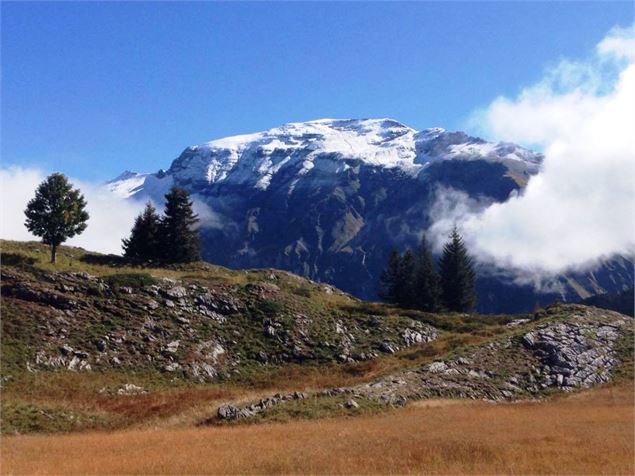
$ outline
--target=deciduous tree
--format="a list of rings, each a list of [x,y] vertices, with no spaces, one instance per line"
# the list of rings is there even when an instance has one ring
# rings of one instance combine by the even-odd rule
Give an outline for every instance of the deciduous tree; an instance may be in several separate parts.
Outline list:
[[[58,246],[68,239],[83,232],[86,228],[89,215],[85,209],[86,201],[78,189],[74,189],[72,185],[62,173],[53,173],[42,182],[36,190],[35,197],[29,201],[25,210],[26,219],[25,226],[31,233],[42,238],[42,242],[51,246],[51,262],[56,263],[56,254]]]

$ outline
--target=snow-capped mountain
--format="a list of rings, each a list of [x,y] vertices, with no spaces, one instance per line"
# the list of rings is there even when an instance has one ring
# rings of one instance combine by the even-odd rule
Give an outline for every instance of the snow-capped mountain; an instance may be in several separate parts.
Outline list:
[[[431,224],[431,211],[441,190],[453,189],[465,193],[483,206],[507,200],[510,194],[523,188],[532,175],[539,171],[543,156],[511,143],[491,143],[461,132],[451,132],[438,128],[417,131],[391,119],[323,119],[314,121],[288,124],[263,132],[225,138],[186,148],[167,170],[148,174],[127,172],[107,183],[107,187],[120,196],[162,203],[164,195],[173,184],[191,192],[200,217],[204,259],[234,268],[275,267],[289,270],[316,280],[329,282],[360,297],[371,298],[376,296],[378,278],[391,249],[415,245],[421,235]],[[502,285],[500,279],[487,277],[481,281],[480,309],[486,311],[530,310],[540,299],[527,287],[507,286],[503,297],[496,292]],[[590,286],[596,291],[604,286],[619,288],[623,280],[632,282],[632,268],[620,264],[608,274],[596,273]],[[577,281],[570,289],[585,287]]]
[[[353,120],[322,119],[301,123],[290,123],[264,132],[228,137],[189,147],[174,161],[167,174],[142,174],[127,171],[108,183],[111,190],[121,196],[140,194],[151,195],[162,192],[172,179],[182,185],[188,184],[194,187],[202,187],[221,183],[253,187],[265,191],[277,175],[293,175],[295,183],[314,169],[334,173],[343,172],[352,166],[351,161],[366,166],[398,169],[412,176],[416,176],[431,163],[441,160],[484,160],[501,163],[519,162],[517,167],[509,167],[521,170],[525,175],[536,173],[543,156],[513,144],[505,143],[494,144],[459,132],[449,132],[440,128],[426,129],[419,132],[391,119],[375,119]],[[166,177],[166,182],[156,182]]]

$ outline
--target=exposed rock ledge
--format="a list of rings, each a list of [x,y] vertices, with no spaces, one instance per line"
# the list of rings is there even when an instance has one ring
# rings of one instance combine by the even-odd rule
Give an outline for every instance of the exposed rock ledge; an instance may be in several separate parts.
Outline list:
[[[389,405],[403,405],[410,400],[440,397],[482,399],[494,401],[539,398],[555,390],[566,391],[608,382],[619,361],[617,349],[619,340],[625,338],[633,328],[633,319],[617,313],[583,306],[559,306],[547,311],[547,317],[529,330],[530,323],[515,334],[493,342],[468,349],[462,355],[398,372],[366,384],[324,390],[313,394],[314,398],[348,394],[358,399],[366,399]],[[256,413],[243,412],[241,408],[230,414],[217,414],[222,419],[252,418]],[[275,404],[283,404],[286,400],[279,400]]]

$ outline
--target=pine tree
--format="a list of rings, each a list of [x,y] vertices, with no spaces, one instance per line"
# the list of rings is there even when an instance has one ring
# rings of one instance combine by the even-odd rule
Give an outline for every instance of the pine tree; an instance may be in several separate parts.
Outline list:
[[[399,269],[396,281],[396,292],[397,302],[400,306],[407,307],[415,307],[416,302],[415,295],[416,264],[416,260],[413,252],[410,249],[406,250],[401,258]]]
[[[463,312],[471,310],[474,306],[476,302],[475,287],[474,288],[475,276],[472,259],[469,255],[463,240],[455,226],[450,235],[450,240],[445,244],[439,264],[442,303],[448,310],[458,312]]]
[[[69,238],[82,233],[86,228],[89,215],[85,210],[86,202],[83,196],[78,189],[73,189],[72,185],[62,173],[54,173],[45,179],[38,187],[34,198],[28,202],[25,212],[27,219],[25,223],[26,228],[33,234],[42,238],[42,242],[51,246],[51,262],[55,264],[57,247]]]
[[[436,272],[433,257],[428,247],[425,237],[422,238],[416,253],[416,273],[414,285],[414,289],[415,307],[424,311],[431,312],[436,312],[439,308],[440,293],[439,284],[439,277]]]
[[[390,254],[387,268],[382,273],[380,277],[380,283],[379,296],[387,302],[395,305],[398,301],[397,282],[401,264],[401,257],[399,253],[396,249],[393,249]]]
[[[129,238],[122,240],[125,257],[133,260],[146,261],[155,260],[159,258],[159,236],[160,218],[152,204],[148,202],[144,210],[136,219]]]
[[[161,254],[164,261],[182,263],[195,261],[200,259],[200,242],[199,233],[196,227],[198,219],[192,208],[192,203],[187,192],[183,188],[174,187],[165,195],[166,201],[164,216],[161,226]]]

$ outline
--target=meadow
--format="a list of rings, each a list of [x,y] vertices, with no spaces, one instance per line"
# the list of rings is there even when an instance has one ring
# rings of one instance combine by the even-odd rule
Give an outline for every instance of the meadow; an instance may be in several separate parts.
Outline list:
[[[2,474],[376,474],[633,474],[634,409],[632,385],[621,384],[560,396],[546,401],[498,404],[452,400],[421,401],[398,410],[375,415],[248,425],[178,429],[153,429],[49,435],[8,436],[2,439]]]

